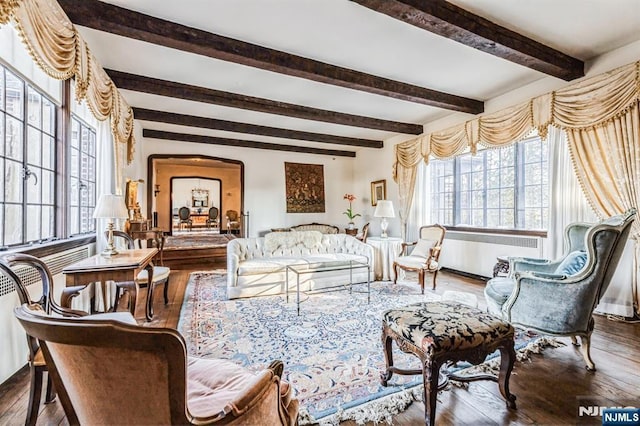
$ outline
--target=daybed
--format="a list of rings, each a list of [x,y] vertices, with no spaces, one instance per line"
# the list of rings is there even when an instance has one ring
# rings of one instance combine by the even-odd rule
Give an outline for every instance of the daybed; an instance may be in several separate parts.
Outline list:
[[[286,266],[293,264],[307,264],[316,266],[337,260],[354,260],[368,263],[370,267],[370,278],[373,278],[374,264],[373,248],[351,236],[344,234],[322,234],[317,231],[293,231],[291,232],[274,232],[260,238],[241,238],[230,241],[227,247],[227,295],[230,299],[255,296],[280,294],[285,292]],[[346,270],[321,272],[300,275],[301,290],[318,289],[349,283],[350,271]],[[353,270],[353,283],[367,282],[367,270],[363,268]],[[296,276],[290,273],[289,281],[290,292],[295,290]]]
[[[339,228],[336,226],[324,224],[316,223],[311,223],[309,224],[303,224],[297,225],[290,227],[290,231],[317,231],[324,234],[335,234],[339,233]]]

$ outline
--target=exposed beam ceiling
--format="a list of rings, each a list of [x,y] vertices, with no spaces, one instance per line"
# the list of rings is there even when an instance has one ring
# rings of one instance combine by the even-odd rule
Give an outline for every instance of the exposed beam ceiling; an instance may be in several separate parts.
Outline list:
[[[354,70],[333,65],[230,38],[165,20],[95,0],[58,0],[61,6],[74,24],[192,53],[274,72],[398,99],[450,110],[476,114],[483,112],[483,102],[377,76]]]
[[[371,140],[292,130],[216,119],[138,108],[134,108],[134,115],[136,119],[148,121],[158,122],[202,128],[249,134],[278,137],[289,139],[311,141],[342,145],[367,147],[370,148],[383,148],[383,142],[378,140]]]
[[[324,110],[227,92],[143,76],[135,75],[113,70],[106,70],[118,88],[164,96],[212,104],[304,119],[344,125],[365,128],[409,134],[422,134],[423,126],[418,124],[404,123]]]
[[[260,149],[325,155],[347,157],[355,157],[356,153],[352,151],[323,149],[319,148],[293,146],[287,145],[235,139],[198,135],[171,132],[148,129],[143,129],[143,137],[167,140],[219,145]]]
[[[363,6],[407,23],[482,51],[567,81],[584,76],[584,62],[563,53],[465,10],[449,2],[442,0],[350,0]]]

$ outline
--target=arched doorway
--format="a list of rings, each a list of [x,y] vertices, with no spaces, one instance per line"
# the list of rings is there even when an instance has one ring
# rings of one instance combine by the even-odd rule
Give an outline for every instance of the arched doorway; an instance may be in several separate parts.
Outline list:
[[[149,184],[147,195],[148,217],[153,217],[155,226],[167,231],[172,231],[174,203],[191,204],[190,208],[195,208],[197,213],[198,206],[193,206],[193,201],[190,194],[175,194],[172,182],[177,178],[197,179],[218,181],[220,189],[218,203],[222,218],[227,210],[243,211],[244,189],[244,165],[241,161],[194,155],[161,155],[157,154],[148,157],[148,180]],[[220,231],[226,233],[226,223],[222,219]],[[212,204],[212,200],[207,200],[208,204]]]

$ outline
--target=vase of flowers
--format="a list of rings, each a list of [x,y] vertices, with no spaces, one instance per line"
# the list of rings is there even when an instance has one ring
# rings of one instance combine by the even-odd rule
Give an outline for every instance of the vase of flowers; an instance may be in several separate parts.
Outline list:
[[[348,229],[352,230],[356,227],[353,221],[356,217],[361,216],[360,214],[354,213],[352,207],[352,203],[356,198],[354,195],[350,194],[345,194],[343,198],[344,199],[348,200],[349,204],[349,208],[344,212],[342,213],[344,214],[349,218]]]

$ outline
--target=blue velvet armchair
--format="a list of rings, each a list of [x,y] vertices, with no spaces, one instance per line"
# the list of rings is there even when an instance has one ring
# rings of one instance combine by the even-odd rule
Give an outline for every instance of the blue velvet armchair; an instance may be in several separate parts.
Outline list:
[[[632,209],[623,214],[615,216],[596,224],[572,224],[565,230],[565,237],[569,250],[559,259],[554,261],[516,258],[510,259],[510,276],[491,279],[485,287],[485,296],[489,311],[501,317],[514,325],[538,331],[545,334],[571,337],[573,343],[577,345],[577,335],[582,339],[581,351],[588,370],[596,370],[590,355],[590,338],[594,328],[593,312],[611,280],[621,256],[637,211]]]

